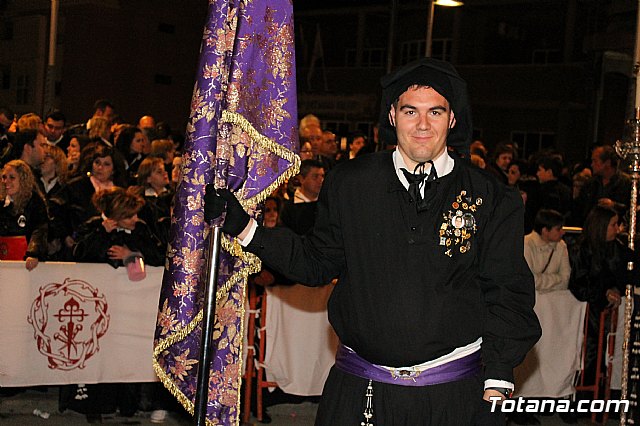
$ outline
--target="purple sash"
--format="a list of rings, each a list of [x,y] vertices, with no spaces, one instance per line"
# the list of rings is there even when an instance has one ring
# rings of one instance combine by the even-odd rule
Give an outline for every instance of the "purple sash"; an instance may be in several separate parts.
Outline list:
[[[410,368],[396,369],[391,370],[370,363],[340,343],[336,356],[335,366],[346,373],[377,382],[407,386],[426,386],[456,381],[472,377],[478,374],[481,368],[481,351],[479,350],[471,354],[447,363],[420,372]]]

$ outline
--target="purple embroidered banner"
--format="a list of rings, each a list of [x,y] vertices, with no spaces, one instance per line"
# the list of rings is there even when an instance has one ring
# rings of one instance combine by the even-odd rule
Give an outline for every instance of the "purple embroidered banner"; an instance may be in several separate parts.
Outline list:
[[[288,178],[298,172],[299,160],[295,152],[298,146],[293,18],[291,0],[211,0],[201,48],[198,76],[194,89],[182,165],[183,176],[177,190],[154,343],[154,368],[161,380],[189,412],[193,414],[200,347],[205,268],[210,227],[204,222],[202,200],[205,183],[215,182],[217,187],[230,187],[253,218],[259,213],[261,202]],[[239,423],[240,384],[243,372],[242,358],[243,326],[247,276],[261,268],[257,257],[242,252],[238,243],[224,236],[221,249],[214,339],[217,350],[210,369],[207,424],[233,425]]]

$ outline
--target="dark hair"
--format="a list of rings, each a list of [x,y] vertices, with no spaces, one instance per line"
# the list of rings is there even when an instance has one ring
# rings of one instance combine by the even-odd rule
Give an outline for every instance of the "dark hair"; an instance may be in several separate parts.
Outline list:
[[[516,151],[513,146],[510,145],[505,143],[500,143],[495,147],[493,159],[498,159],[499,156],[504,153],[510,153],[512,154],[512,158],[517,158]]]
[[[143,159],[138,168],[137,175],[137,184],[145,188],[149,186],[147,180],[152,173],[155,166],[160,165],[164,170],[164,160],[160,157],[150,156]]]
[[[558,178],[562,176],[562,169],[563,165],[560,159],[554,156],[544,156],[539,158],[536,163],[538,167],[541,167],[546,170],[551,170],[554,177]]]
[[[128,190],[117,186],[110,189],[98,191],[92,196],[92,202],[98,211],[102,213],[109,219],[119,220],[128,218],[138,213],[145,203],[144,199],[135,193],[135,188]]]
[[[34,142],[39,132],[33,129],[29,129],[25,130],[19,131],[14,134],[13,145],[13,153],[12,158],[18,159],[21,158],[25,145],[29,145],[34,147]]]
[[[90,170],[93,163],[97,158],[111,157],[113,164],[113,173],[112,180],[115,186],[127,187],[127,182],[125,164],[121,154],[116,150],[110,147],[100,140],[95,142],[95,146],[93,154],[91,157],[91,163],[88,165]]]
[[[549,209],[540,209],[536,215],[533,228],[538,234],[541,234],[544,227],[550,230],[555,227],[564,225],[564,218],[561,213],[555,210]]]
[[[64,114],[59,110],[51,110],[45,117],[45,121],[50,118],[51,119],[55,121],[62,121],[66,123],[66,118]]]
[[[131,148],[130,150],[131,143],[135,137],[135,133],[143,133],[141,129],[137,127],[126,127],[119,133],[118,137],[115,142],[115,147],[125,158],[129,158],[131,154]]]
[[[618,164],[618,156],[615,151],[614,148],[608,145],[604,145],[595,148],[601,148],[602,152],[600,153],[599,157],[602,162],[610,161],[612,167],[616,168]]]
[[[301,163],[300,168],[300,172],[299,174],[304,177],[309,173],[312,168],[324,168],[322,164],[319,161],[311,159],[307,159],[309,160],[303,160]]]
[[[108,99],[98,99],[94,104],[94,111],[99,110],[103,111],[108,107],[114,109],[114,106],[112,102]]]
[[[362,132],[354,132],[349,140],[348,145],[350,146],[356,138],[363,138],[366,146],[367,143],[368,145],[368,139],[364,133]]]
[[[613,217],[619,215],[614,208],[596,205],[589,213],[586,218],[580,240],[581,244],[586,244],[591,251],[593,258],[593,263],[597,265],[606,259],[606,236],[609,223]]]

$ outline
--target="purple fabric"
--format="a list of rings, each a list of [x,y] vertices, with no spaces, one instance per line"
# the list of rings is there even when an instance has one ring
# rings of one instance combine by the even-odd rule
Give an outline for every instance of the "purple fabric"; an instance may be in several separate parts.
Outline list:
[[[407,370],[396,371],[395,376],[389,370],[370,363],[343,345],[339,345],[336,357],[335,366],[344,372],[376,382],[406,386],[426,386],[456,381],[475,376],[480,372],[481,364],[481,352],[477,351],[471,354],[448,363],[425,370],[418,374]]]
[[[227,187],[234,191],[252,217],[259,215],[262,201],[276,185],[293,171],[292,157],[297,149],[297,125],[293,19],[291,2],[287,0],[258,0],[246,1],[210,0],[198,67],[198,75],[193,94],[182,165],[183,177],[177,188],[165,271],[160,299],[154,349],[154,368],[164,384],[189,411],[193,412],[200,350],[201,322],[195,318],[202,309],[209,226],[204,222],[202,200],[205,184],[215,182],[217,187]],[[223,245],[220,260],[218,295],[214,342],[217,351],[211,365],[208,405],[208,419],[214,424],[239,424],[239,390],[243,371],[242,347],[246,276],[250,267],[257,267],[254,261],[232,255]],[[255,132],[221,119],[223,111],[235,113],[246,120]],[[274,152],[273,146],[284,147],[291,155],[286,159]],[[273,145],[256,143],[261,139],[271,141]]]

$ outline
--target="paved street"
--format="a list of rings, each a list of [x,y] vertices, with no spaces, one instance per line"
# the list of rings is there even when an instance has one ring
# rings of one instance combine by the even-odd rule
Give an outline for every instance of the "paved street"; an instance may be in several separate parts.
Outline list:
[[[68,410],[63,413],[58,412],[58,387],[50,387],[47,392],[31,390],[9,397],[0,397],[0,425],[71,426],[88,424],[84,416]],[[317,405],[308,401],[300,404],[281,404],[269,407],[269,413],[273,420],[271,426],[313,426]],[[104,418],[103,424],[124,425],[153,425],[149,418],[150,413],[144,412],[130,418],[116,416]],[[185,426],[195,424],[191,416],[185,413],[170,412],[166,420],[163,424],[169,426]],[[555,416],[538,416],[542,426],[558,426],[565,425],[556,414]],[[35,409],[49,414],[48,420],[33,414]],[[579,425],[590,425],[590,421],[580,418]],[[260,425],[253,417],[248,425]],[[619,423],[610,420],[606,426],[612,426]]]

